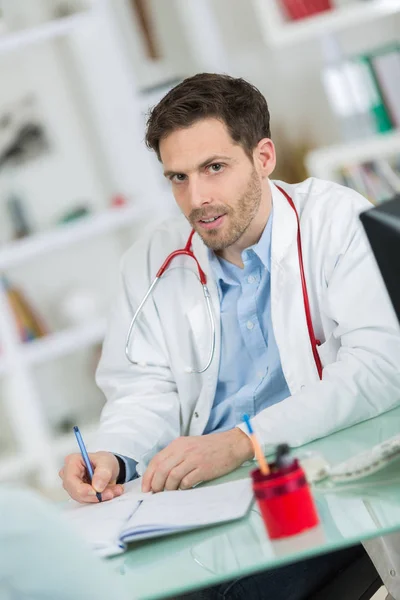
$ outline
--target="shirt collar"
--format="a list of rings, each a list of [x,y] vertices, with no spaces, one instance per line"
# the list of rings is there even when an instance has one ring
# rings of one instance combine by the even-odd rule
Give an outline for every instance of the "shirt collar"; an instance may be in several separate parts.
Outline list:
[[[258,242],[252,246],[246,249],[242,253],[242,259],[245,266],[252,258],[255,254],[259,259],[265,268],[270,272],[271,268],[271,243],[272,235],[273,207],[266,225]],[[208,253],[209,261],[213,271],[219,289],[221,292],[221,283],[229,285],[237,285],[238,281],[232,278],[229,274],[226,269],[224,269],[217,255],[210,249],[208,249]]]
[[[271,212],[266,225],[261,236],[260,240],[255,244],[242,252],[242,259],[244,263],[246,262],[253,252],[257,255],[264,267],[268,269],[269,273],[271,270],[271,245],[272,233],[273,211],[272,207]]]

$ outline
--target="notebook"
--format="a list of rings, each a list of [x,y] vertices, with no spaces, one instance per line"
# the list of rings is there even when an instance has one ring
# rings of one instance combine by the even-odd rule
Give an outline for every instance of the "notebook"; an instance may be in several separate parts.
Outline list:
[[[150,538],[162,536],[235,520],[244,516],[249,509],[253,499],[251,480],[246,479],[205,487],[198,487],[188,490],[168,491],[156,494],[145,494],[141,492],[141,479],[137,479],[125,485],[125,494],[108,502],[83,505],[70,501],[64,511],[65,517],[97,554],[103,557],[119,554],[125,551],[128,543]]]

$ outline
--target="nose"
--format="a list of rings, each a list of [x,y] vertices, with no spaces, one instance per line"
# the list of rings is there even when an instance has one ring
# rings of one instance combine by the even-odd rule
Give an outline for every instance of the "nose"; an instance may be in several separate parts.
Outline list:
[[[192,210],[200,208],[212,202],[210,195],[207,192],[207,186],[203,185],[199,177],[194,177],[189,179],[189,184],[187,188],[188,200],[190,204]]]

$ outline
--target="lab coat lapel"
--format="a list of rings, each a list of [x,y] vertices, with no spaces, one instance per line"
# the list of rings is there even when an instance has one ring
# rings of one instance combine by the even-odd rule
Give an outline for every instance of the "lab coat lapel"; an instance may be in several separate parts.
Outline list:
[[[314,360],[308,333],[300,274],[297,241],[297,222],[295,213],[280,190],[271,182],[271,186],[273,206],[273,223],[271,249],[271,314],[274,332],[280,355],[282,367],[287,383],[292,394],[296,393],[308,382],[319,379]],[[301,211],[295,196],[291,196],[300,215]],[[306,241],[302,239],[303,249]]]

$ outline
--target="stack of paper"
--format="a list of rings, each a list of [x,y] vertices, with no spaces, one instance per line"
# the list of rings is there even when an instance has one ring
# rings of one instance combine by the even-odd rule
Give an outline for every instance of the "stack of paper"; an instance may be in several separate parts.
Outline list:
[[[69,505],[65,512],[66,516],[98,555],[109,556],[123,552],[129,542],[155,537],[234,520],[244,516],[250,507],[253,497],[251,480],[247,479],[206,487],[201,487],[183,491],[164,492],[156,494],[141,494],[141,479],[127,484],[125,494],[111,501],[97,504],[80,505],[74,502]]]

